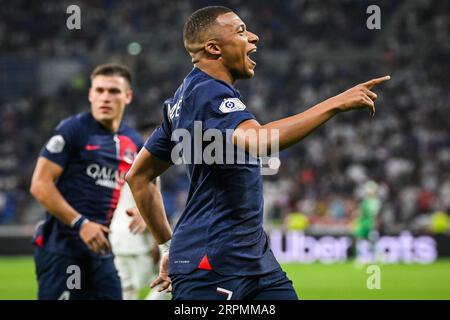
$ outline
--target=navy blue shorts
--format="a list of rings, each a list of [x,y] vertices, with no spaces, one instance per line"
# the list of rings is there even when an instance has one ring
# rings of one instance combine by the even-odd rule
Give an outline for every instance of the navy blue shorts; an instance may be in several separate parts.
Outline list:
[[[257,276],[223,276],[213,271],[198,269],[188,274],[183,274],[171,275],[172,285],[172,295],[174,300],[298,300],[298,297],[292,285],[292,281],[288,279],[284,271],[280,269],[268,274]]]
[[[91,256],[84,259],[62,255],[46,251],[36,247],[34,256],[38,283],[38,299],[43,300],[90,300],[94,299],[107,300],[122,300],[121,282],[116,268],[114,264],[114,257],[112,254],[106,257],[97,257]]]

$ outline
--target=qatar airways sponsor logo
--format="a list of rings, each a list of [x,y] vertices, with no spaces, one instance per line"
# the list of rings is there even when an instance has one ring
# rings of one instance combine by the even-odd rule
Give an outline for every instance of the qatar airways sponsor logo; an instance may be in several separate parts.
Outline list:
[[[89,165],[86,169],[86,174],[90,177],[95,180],[95,184],[100,186],[109,188],[114,189],[120,189],[121,185],[125,182],[126,171],[119,171],[119,170],[93,163]]]

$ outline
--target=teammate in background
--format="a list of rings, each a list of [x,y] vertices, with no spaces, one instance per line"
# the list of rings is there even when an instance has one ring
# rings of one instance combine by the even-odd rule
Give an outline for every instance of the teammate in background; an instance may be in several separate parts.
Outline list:
[[[132,101],[131,74],[126,67],[116,64],[99,65],[91,74],[91,86],[89,92],[90,112],[85,112],[63,120],[55,129],[52,136],[41,151],[31,182],[30,192],[47,210],[45,222],[38,227],[34,238],[36,271],[38,283],[38,299],[122,299],[121,285],[108,239],[109,225],[123,186],[125,182],[124,178],[142,144],[139,134],[122,123],[122,117],[126,107]],[[130,211],[138,220],[137,209]]]
[[[381,209],[382,203],[379,194],[379,187],[377,183],[373,181],[367,181],[362,188],[362,199],[359,208],[359,214],[354,223],[354,233],[356,240],[356,264],[358,265],[375,262],[374,261],[376,255],[374,245],[378,238],[377,223],[377,218]]]
[[[152,284],[162,290],[171,286],[174,299],[298,299],[295,290],[273,255],[263,228],[263,200],[261,166],[252,162],[225,164],[191,160],[200,158],[208,145],[195,145],[195,121],[200,121],[204,134],[207,130],[218,131],[236,145],[241,146],[253,156],[265,156],[264,151],[276,149],[276,143],[281,150],[296,143],[338,113],[355,109],[370,109],[374,114],[376,94],[370,90],[376,85],[385,82],[389,77],[378,78],[358,85],[299,114],[263,125],[259,124],[240,98],[239,92],[233,86],[236,80],[253,77],[256,63],[248,56],[257,50],[258,37],[247,29],[243,21],[231,10],[224,7],[215,6],[202,8],[191,15],[185,24],[183,35],[185,47],[191,56],[194,67],[184,80],[172,98],[165,102],[164,119],[161,125],[146,142],[126,177],[139,209],[162,249],[171,252],[163,254],[160,269],[160,275]],[[171,166],[178,158],[176,134],[181,135],[187,132],[194,142],[194,154],[184,154],[186,167],[191,183],[186,206],[172,234],[164,212],[152,209],[161,201],[154,196],[155,184],[148,184]],[[227,136],[231,128],[234,134]]]
[[[153,278],[157,277],[159,268],[158,267],[160,256],[158,246],[147,229],[144,221],[139,214],[139,219],[132,219],[136,216],[129,210],[135,210],[136,206],[134,199],[128,184],[125,184],[122,190],[120,198],[112,219],[110,227],[111,232],[109,236],[113,252],[115,256],[115,264],[121,280],[123,297],[124,300],[137,300],[140,292],[143,288],[147,288]],[[144,139],[156,128],[158,124],[149,122],[144,122],[137,127],[138,131]],[[166,293],[162,293],[154,289],[147,295],[146,300],[166,300],[170,299],[170,294]],[[158,177],[157,181],[158,189],[160,189],[160,180]]]

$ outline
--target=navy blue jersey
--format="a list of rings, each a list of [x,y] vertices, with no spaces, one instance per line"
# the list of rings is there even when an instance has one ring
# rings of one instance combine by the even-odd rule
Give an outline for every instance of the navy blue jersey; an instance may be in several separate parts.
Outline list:
[[[125,182],[125,176],[142,144],[139,134],[125,125],[121,125],[116,134],[107,130],[96,121],[90,113],[86,112],[64,120],[56,128],[52,136],[41,151],[40,155],[61,166],[64,170],[56,185],[61,194],[73,208],[90,220],[105,225],[109,225],[118,201],[122,187]],[[79,256],[89,251],[77,232],[47,212],[45,223],[43,227],[43,238],[39,241],[46,250],[73,256]]]
[[[200,151],[193,144],[191,156],[183,156],[190,182],[190,186],[186,207],[175,227],[170,252],[170,274],[185,274],[197,269],[211,269],[223,275],[255,275],[268,273],[280,267],[270,249],[267,236],[263,229],[263,190],[260,163],[247,161],[241,164],[207,163],[203,161],[193,161],[209,145],[203,141]],[[196,135],[195,129],[200,122],[203,135],[208,129],[218,129],[223,134],[225,143],[231,144],[229,131],[234,129],[242,122],[254,118],[240,99],[240,94],[235,88],[225,82],[213,78],[195,67],[185,79],[172,98],[165,102],[163,123],[145,143],[145,147],[155,156],[169,163],[174,163],[177,152],[173,151],[180,141],[174,138],[180,132],[189,132],[193,142]]]

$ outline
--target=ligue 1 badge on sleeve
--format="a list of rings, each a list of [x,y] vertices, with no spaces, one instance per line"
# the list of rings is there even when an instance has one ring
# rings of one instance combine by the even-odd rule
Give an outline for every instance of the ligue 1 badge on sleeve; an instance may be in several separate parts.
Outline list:
[[[229,99],[224,99],[219,108],[220,111],[224,113],[228,113],[237,111],[241,111],[245,109],[246,107],[245,105],[240,99],[236,98],[227,98]]]
[[[62,151],[65,145],[65,141],[62,135],[55,135],[49,140],[46,146],[46,149],[51,153],[58,153]]]

